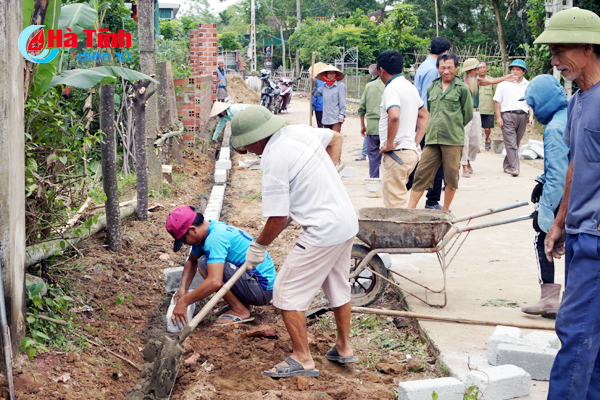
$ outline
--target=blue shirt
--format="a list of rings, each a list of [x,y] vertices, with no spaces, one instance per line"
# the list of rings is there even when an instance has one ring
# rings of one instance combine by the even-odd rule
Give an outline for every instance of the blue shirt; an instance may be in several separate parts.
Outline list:
[[[323,111],[323,97],[321,96],[314,96],[313,94],[312,99],[312,109],[316,111]],[[324,83],[321,79],[316,79],[316,86],[317,88],[321,87]]]
[[[568,120],[563,139],[569,146],[571,150],[571,157],[573,164],[573,171],[566,223],[566,231],[570,234],[577,234],[582,233],[599,236],[600,216],[600,116],[598,112],[600,108],[600,83],[596,83],[593,87],[583,93],[579,91],[571,98],[568,108]]]
[[[215,221],[211,221],[208,229],[208,233],[203,246],[192,246],[192,253],[197,257],[205,254],[207,264],[214,263],[223,263],[227,262],[239,268],[244,264],[247,250],[252,240],[252,236],[240,229],[234,227],[222,222]],[[264,290],[272,290],[276,276],[275,267],[270,255],[266,253],[265,261],[248,272],[255,275],[259,283]]]
[[[226,125],[226,123],[231,121],[233,117],[237,112],[243,110],[250,105],[244,104],[232,104],[226,110],[226,115],[220,118],[220,120],[217,126],[213,135],[212,140],[217,140],[221,132]]]
[[[427,90],[431,83],[436,79],[440,77],[436,65],[436,59],[430,55],[429,55],[423,63],[418,67],[416,75],[414,81],[414,85],[417,89],[421,98],[424,104],[427,109]]]
[[[226,79],[226,71],[224,67],[223,72],[218,68],[217,69],[217,87],[222,88],[226,87],[227,86]]]
[[[346,120],[346,88],[344,83],[336,80],[331,87],[325,84],[324,84],[319,87],[313,87],[313,91],[312,95],[318,97],[323,97],[323,107],[322,124],[327,125],[333,125],[339,122],[339,119]]]

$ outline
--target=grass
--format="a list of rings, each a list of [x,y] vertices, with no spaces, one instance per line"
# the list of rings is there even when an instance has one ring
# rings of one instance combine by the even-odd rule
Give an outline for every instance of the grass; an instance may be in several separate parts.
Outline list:
[[[502,299],[490,299],[481,304],[481,306],[486,307],[499,307],[516,308],[520,307],[519,303],[515,301]]]

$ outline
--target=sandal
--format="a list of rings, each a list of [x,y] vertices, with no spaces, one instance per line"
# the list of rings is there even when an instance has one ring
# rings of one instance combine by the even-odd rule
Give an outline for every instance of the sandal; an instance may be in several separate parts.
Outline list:
[[[485,149],[486,151],[490,151],[491,149],[491,141],[486,141],[485,144]]]
[[[289,357],[284,360],[289,364],[287,366],[282,363],[277,364],[275,367],[277,371],[275,372],[263,371],[263,374],[270,377],[275,378],[291,377],[292,376],[302,375],[310,377],[319,377],[319,370],[315,369],[307,370],[298,362],[292,358]]]
[[[219,326],[225,326],[236,323],[242,323],[249,322],[254,320],[254,318],[251,318],[243,319],[237,316],[230,314],[222,314],[217,320],[214,325]],[[218,321],[223,321],[225,320],[230,320],[227,322],[220,322]]]
[[[341,364],[345,364],[358,362],[358,356],[356,356],[344,357],[339,354],[335,345],[326,353],[325,357],[327,360],[336,362]]]

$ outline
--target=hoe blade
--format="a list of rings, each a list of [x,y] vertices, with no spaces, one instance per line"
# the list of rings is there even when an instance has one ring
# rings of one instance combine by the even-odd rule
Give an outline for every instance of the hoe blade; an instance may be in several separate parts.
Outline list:
[[[165,337],[161,350],[159,354],[154,362],[154,366],[149,386],[149,392],[154,394],[159,398],[168,398],[175,383],[184,352],[184,350],[178,341]]]

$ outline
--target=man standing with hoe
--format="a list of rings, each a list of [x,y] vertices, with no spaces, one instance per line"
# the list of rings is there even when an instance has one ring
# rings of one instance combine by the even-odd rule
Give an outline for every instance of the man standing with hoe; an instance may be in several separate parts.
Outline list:
[[[534,44],[548,44],[552,55],[552,63],[566,80],[574,81],[580,89],[570,99],[567,111],[567,123],[563,139],[569,145],[571,152],[571,160],[567,171],[564,195],[559,211],[546,237],[545,248],[548,259],[565,256],[565,290],[554,327],[562,345],[555,359],[551,372],[548,400],[600,399],[600,285],[600,75],[600,17],[591,11],[575,8],[571,8],[557,13],[551,18],[544,32],[535,40]]]
[[[302,125],[287,125],[284,118],[274,115],[262,106],[251,106],[236,114],[232,122],[232,145],[236,148],[261,155],[263,217],[269,217],[260,235],[250,243],[245,262],[255,265],[264,261],[266,247],[284,230],[288,216],[304,228],[304,232],[295,245],[278,273],[274,286],[273,305],[282,310],[283,319],[291,338],[293,350],[292,355],[263,374],[275,378],[303,375],[317,377],[319,373],[309,350],[305,314],[319,288],[322,288],[334,311],[337,328],[336,345],[324,356],[329,360],[345,364],[359,361],[354,355],[349,342],[350,318],[351,314],[349,276],[352,244],[358,229],[357,215],[334,165],[340,158],[342,142],[341,134],[328,129],[317,129]]]

